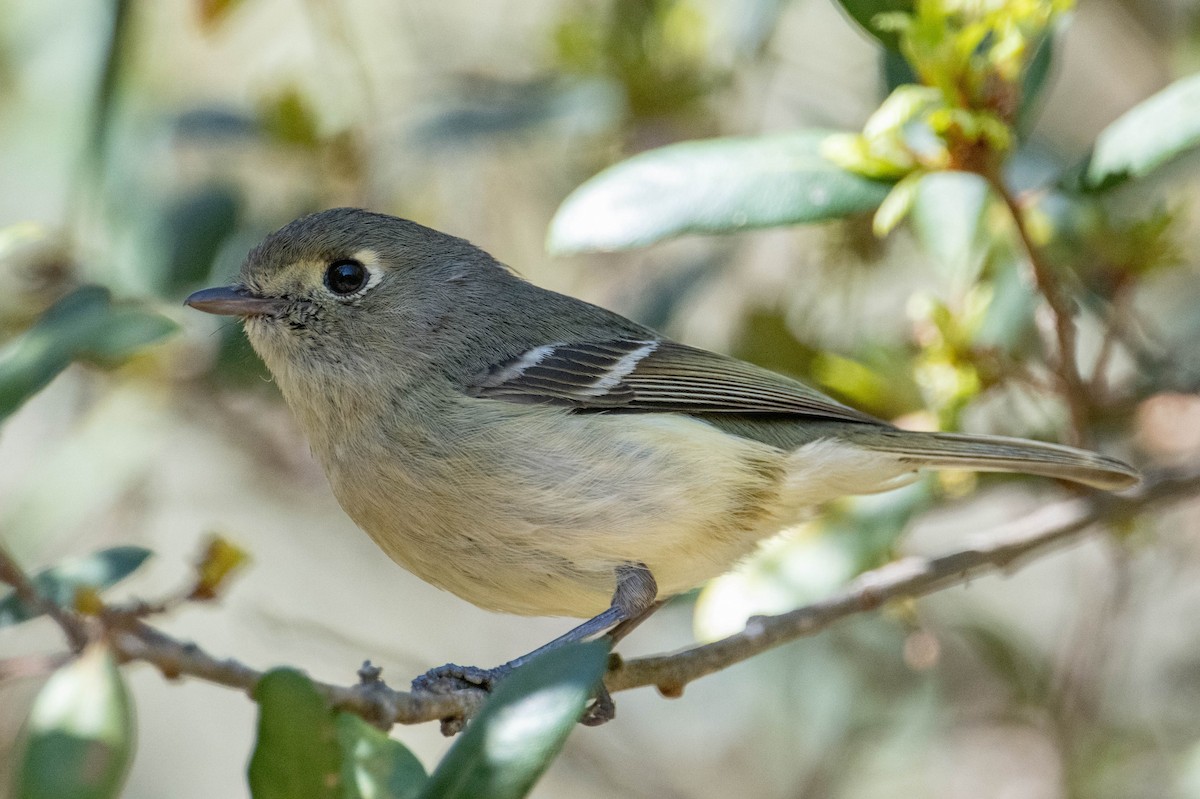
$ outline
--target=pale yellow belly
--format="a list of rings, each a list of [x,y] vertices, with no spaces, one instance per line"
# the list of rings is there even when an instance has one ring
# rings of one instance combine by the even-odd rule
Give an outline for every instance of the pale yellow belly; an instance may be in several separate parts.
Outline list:
[[[763,444],[726,435],[702,422],[678,415],[573,415],[542,408],[491,403],[497,407],[493,418],[476,418],[438,458],[380,458],[368,469],[329,468],[335,492],[348,512],[392,558],[418,576],[484,608],[529,615],[592,616],[608,607],[615,584],[615,568],[628,563],[644,563],[656,577],[661,597],[682,592],[724,572],[782,524],[775,513],[787,454]]]

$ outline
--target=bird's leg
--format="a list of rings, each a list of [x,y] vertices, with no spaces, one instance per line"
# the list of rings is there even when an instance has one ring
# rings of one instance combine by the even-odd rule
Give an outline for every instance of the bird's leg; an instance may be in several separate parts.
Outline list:
[[[655,579],[645,565],[641,563],[619,567],[616,571],[617,585],[609,608],[591,619],[582,623],[561,636],[530,652],[503,665],[500,669],[515,669],[537,656],[567,643],[579,642],[610,628],[614,631],[635,618],[639,618],[655,605],[657,586]]]
[[[485,669],[448,664],[429,671],[413,680],[413,689],[435,691],[458,687],[465,683],[489,689],[499,680],[537,656],[568,643],[581,641],[611,628],[614,634],[621,633],[614,641],[626,634],[662,603],[656,602],[657,584],[652,574],[643,563],[622,565],[616,569],[616,586],[610,607],[601,613],[533,651],[492,669]],[[632,625],[622,630],[623,625]]]

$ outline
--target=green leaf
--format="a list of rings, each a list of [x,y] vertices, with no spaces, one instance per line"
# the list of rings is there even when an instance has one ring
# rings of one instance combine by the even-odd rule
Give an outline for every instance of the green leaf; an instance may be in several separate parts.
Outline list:
[[[177,328],[174,322],[158,314],[130,306],[113,304],[109,292],[100,286],[84,286],[55,303],[33,327],[0,351],[0,422],[8,417],[30,397],[42,389],[74,360],[84,360],[106,365],[118,363],[143,347],[167,336]]]
[[[1038,346],[1036,319],[1038,295],[1016,263],[1008,262],[996,268],[991,278],[992,296],[986,313],[974,338],[976,346],[1000,348],[1009,352],[1014,352],[1025,346],[1032,347]]]
[[[337,735],[342,754],[342,799],[416,799],[428,778],[419,760],[402,744],[353,714],[339,713],[336,719]]]
[[[907,216],[915,201],[919,184],[927,174],[922,172],[912,172],[897,183],[879,207],[874,217],[872,227],[875,234],[881,238],[886,236]]]
[[[85,557],[67,561],[38,573],[32,581],[41,596],[56,604],[69,607],[73,604],[77,590],[86,587],[99,591],[114,585],[140,567],[151,553],[148,549],[135,546],[120,546],[106,549]],[[10,592],[0,602],[0,628],[25,621],[41,615],[41,611],[26,604],[14,592]]]
[[[899,38],[896,31],[882,28],[874,23],[880,14],[899,12],[913,12],[915,4],[914,0],[838,0],[839,7],[867,33],[890,50],[899,51]]]
[[[296,670],[281,668],[270,671],[260,679],[254,690],[254,697],[260,707],[255,749],[249,764],[248,774],[253,799],[339,799],[342,769],[342,759],[334,716],[307,677]]]
[[[102,165],[118,102],[123,60],[128,53],[133,40],[133,0],[116,0],[113,4],[113,14],[111,26],[108,32],[100,81],[92,113],[90,139],[91,150],[89,154],[91,168],[98,172]]]
[[[38,693],[25,729],[23,751],[17,766],[16,782],[18,799],[108,799],[119,795],[133,752],[133,712],[129,695],[113,657],[106,647],[97,645],[85,651],[81,657],[56,671]]]
[[[310,100],[299,88],[292,86],[260,102],[259,117],[260,126],[269,137],[282,144],[293,145],[310,149],[315,148],[321,142],[317,113],[314,109]]]
[[[886,48],[880,54],[880,68],[884,83],[886,95],[890,95],[894,90],[903,85],[914,84],[919,84],[920,80],[905,56],[897,50]]]
[[[501,682],[477,718],[473,720],[436,769],[420,796],[424,799],[469,799],[477,796],[492,799],[516,799],[525,796],[561,748],[606,669],[609,647],[605,640],[561,647],[537,658]]]
[[[1041,38],[1033,55],[1025,69],[1023,77],[1020,106],[1018,113],[1019,128],[1026,131],[1032,126],[1039,106],[1038,102],[1051,75],[1054,58],[1054,33],[1049,33]]]
[[[1171,159],[1200,145],[1200,73],[1177,81],[1131,109],[1101,132],[1082,171],[1081,188],[1085,191],[1102,191],[1145,176]]]
[[[819,150],[829,131],[809,130],[794,133],[752,138],[726,138],[680,143],[645,152],[609,168],[584,183],[563,202],[550,226],[548,249],[558,253],[616,250],[646,245],[670,237],[691,233],[725,233],[738,230],[828,220],[873,210],[887,194],[890,184],[868,179],[842,169],[823,157]]]
[[[237,228],[242,209],[241,197],[236,190],[228,186],[219,184],[199,187],[176,199],[168,206],[162,220],[160,236],[165,242],[167,251],[162,261],[160,278],[163,290],[169,294],[190,290],[207,280],[220,250]]]
[[[928,174],[920,183],[912,210],[913,227],[923,248],[947,274],[960,274],[972,277],[977,276],[986,254],[986,247],[982,237],[981,225],[989,194],[988,186],[983,179],[972,173],[947,171]]]

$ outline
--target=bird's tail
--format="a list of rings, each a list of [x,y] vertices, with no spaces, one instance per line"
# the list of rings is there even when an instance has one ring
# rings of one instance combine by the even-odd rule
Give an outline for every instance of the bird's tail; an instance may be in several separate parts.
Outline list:
[[[1095,453],[1062,445],[1008,437],[952,433],[881,430],[866,428],[861,435],[852,435],[854,443],[871,450],[895,455],[902,462],[917,468],[961,468],[966,470],[1023,473],[1066,480],[1106,490],[1118,490],[1136,485],[1141,479],[1138,471],[1122,461]]]

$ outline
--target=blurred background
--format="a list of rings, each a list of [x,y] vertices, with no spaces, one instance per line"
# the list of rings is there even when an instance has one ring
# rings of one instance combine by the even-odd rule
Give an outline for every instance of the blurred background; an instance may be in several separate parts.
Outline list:
[[[157,554],[114,595],[154,597],[183,583],[207,533],[216,530],[249,551],[252,562],[215,606],[186,606],[161,623],[168,632],[259,667],[292,664],[323,680],[349,684],[366,657],[398,688],[434,664],[504,662],[567,629],[571,621],[491,615],[422,583],[393,564],[342,514],[276,390],[234,324],[181,308],[189,291],[227,282],[260,237],[304,212],[349,204],[397,214],[472,240],[536,283],[607,306],[683,340],[793,373],[882,417],[1061,440],[1064,410],[1031,383],[965,375],[946,353],[933,309],[968,307],[975,272],[945,268],[903,228],[881,242],[866,219],[715,237],[691,237],[627,253],[550,257],[544,239],[557,206],[584,179],[636,152],[682,140],[813,127],[857,130],[886,94],[878,47],[829,0],[632,0],[468,3],[461,0],[0,0],[0,335],[10,338],[79,283],[96,281],[177,321],[180,333],[113,370],[73,366],[7,421],[0,434],[0,537],[29,569],[113,544],[141,544]],[[1013,573],[858,619],[692,684],[678,701],[644,690],[620,694],[614,723],[576,731],[533,795],[573,797],[1200,797],[1200,505],[1190,503],[1095,536]],[[745,569],[669,606],[620,646],[626,656],[663,651],[738,629],[748,613],[782,611],[823,595],[857,572],[903,552],[940,553],[1064,494],[1047,482],[947,475],[892,494],[848,502],[770,545]],[[1200,3],[1195,0],[1081,0],[1056,46],[1056,69],[1012,178],[1025,186],[1080,159],[1100,130],[1138,102],[1200,66]],[[1098,447],[1141,463],[1194,462],[1200,455],[1200,274],[1195,163],[1188,161],[1114,201],[1112,213],[1160,205],[1171,231],[1171,265],[1143,278],[1130,298],[1171,375],[1146,390],[1132,354],[1113,357],[1113,381],[1143,388],[1096,428]],[[234,691],[130,666],[139,740],[126,797],[243,797],[256,707]],[[38,685],[32,678],[0,684],[0,771]],[[3,654],[61,649],[58,631],[44,620],[0,631]],[[430,766],[449,745],[432,723],[392,730]],[[1017,296],[1009,325],[1037,340],[1039,316]],[[1099,337],[1084,330],[1083,361],[1098,358]]]

